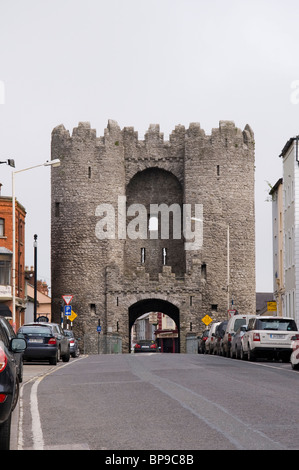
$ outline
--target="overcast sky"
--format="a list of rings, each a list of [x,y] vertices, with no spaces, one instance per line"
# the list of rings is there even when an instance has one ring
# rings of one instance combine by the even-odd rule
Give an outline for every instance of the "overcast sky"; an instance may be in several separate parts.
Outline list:
[[[299,133],[299,105],[292,87],[299,78],[298,52],[299,40],[298,28],[299,0],[46,0],[0,0],[0,160],[14,157],[17,170],[41,163],[50,158],[51,129],[62,123],[71,131],[81,121],[89,121],[99,137],[103,135],[109,118],[116,120],[121,127],[133,126],[142,141],[150,123],[158,123],[166,141],[176,125],[181,124],[188,128],[191,122],[199,122],[207,134],[223,120],[233,120],[242,130],[247,123],[254,129],[256,146],[256,269],[257,291],[272,291],[272,236],[271,203],[267,201],[268,181],[273,185],[282,175],[282,163],[279,155],[286,141]],[[50,282],[50,168],[43,167],[16,175],[16,196],[27,210],[26,237],[26,265],[33,265],[33,234],[38,233],[38,277]],[[0,181],[3,185],[2,195],[11,195],[11,167],[0,165]]]

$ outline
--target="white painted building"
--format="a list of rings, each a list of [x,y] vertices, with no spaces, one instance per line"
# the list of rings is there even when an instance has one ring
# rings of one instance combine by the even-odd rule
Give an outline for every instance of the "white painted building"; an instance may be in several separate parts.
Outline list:
[[[298,326],[299,324],[299,146],[298,137],[290,138],[285,145],[280,155],[283,162],[283,240],[284,262],[284,279],[285,289],[283,307],[283,314],[290,317],[294,318]]]

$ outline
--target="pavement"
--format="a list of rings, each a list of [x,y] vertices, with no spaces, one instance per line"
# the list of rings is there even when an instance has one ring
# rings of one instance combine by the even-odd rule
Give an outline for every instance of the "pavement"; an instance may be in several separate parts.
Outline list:
[[[23,381],[20,385],[20,393],[22,388],[27,382],[35,377],[38,377],[45,374],[45,373],[49,372],[50,368],[53,367],[43,362],[32,362],[28,363],[25,363],[23,369]],[[10,450],[18,450],[18,431],[19,423],[20,403],[20,399],[19,399],[16,407],[12,415],[11,429],[11,433]]]

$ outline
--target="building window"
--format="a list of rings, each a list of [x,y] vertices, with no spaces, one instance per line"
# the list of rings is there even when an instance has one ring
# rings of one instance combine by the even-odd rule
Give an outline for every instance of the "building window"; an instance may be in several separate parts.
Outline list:
[[[141,248],[141,264],[144,264],[145,262],[145,248]]]
[[[11,262],[9,261],[2,261],[1,259],[0,264],[0,285],[10,285],[11,281]]]
[[[217,176],[220,176],[220,165],[217,165]]]
[[[164,266],[167,265],[167,248],[162,248],[162,263]]]
[[[158,216],[156,215],[152,215],[149,217],[148,230],[151,231],[158,231]]]
[[[0,218],[0,237],[4,237],[5,233],[4,228],[4,219],[2,218]]]
[[[59,217],[60,215],[60,204],[61,203],[57,202],[55,204],[55,217]]]

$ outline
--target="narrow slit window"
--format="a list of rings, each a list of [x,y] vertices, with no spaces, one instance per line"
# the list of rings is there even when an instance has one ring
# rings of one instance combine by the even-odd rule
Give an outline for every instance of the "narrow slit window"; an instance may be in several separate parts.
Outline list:
[[[55,204],[55,217],[59,217],[60,215],[60,204],[61,203],[57,202]]]
[[[88,169],[88,177],[90,180],[91,176],[91,166],[89,166]]]
[[[141,248],[141,264],[144,264],[145,262],[145,248]]]
[[[217,165],[217,176],[220,176],[220,165]]]
[[[167,265],[167,248],[162,248],[162,263],[164,266]]]

